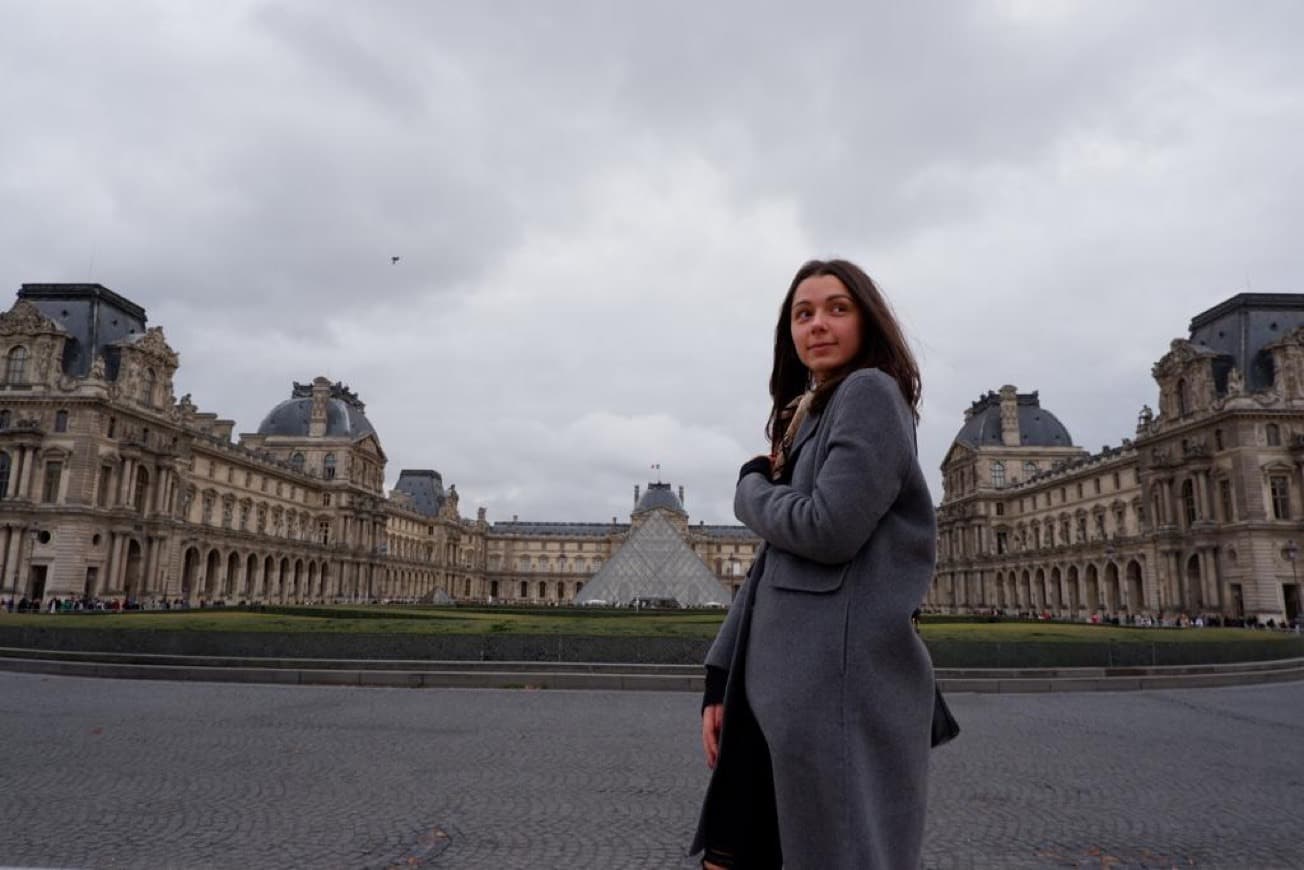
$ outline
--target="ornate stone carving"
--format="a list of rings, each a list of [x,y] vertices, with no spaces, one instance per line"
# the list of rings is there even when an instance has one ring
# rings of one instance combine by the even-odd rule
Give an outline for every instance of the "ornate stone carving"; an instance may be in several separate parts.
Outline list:
[[[66,331],[59,325],[41,313],[36,306],[25,300],[20,300],[8,311],[0,315],[0,336],[25,335],[50,335],[67,336]]]
[[[168,344],[164,336],[162,327],[150,327],[129,346],[151,358],[160,362],[172,369],[176,369],[179,364],[179,356]]]

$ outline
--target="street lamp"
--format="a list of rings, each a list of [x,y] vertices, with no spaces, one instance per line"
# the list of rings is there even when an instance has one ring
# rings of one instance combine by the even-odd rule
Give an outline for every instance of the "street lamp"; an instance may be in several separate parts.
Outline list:
[[[1297,589],[1297,609],[1300,605],[1298,591],[1298,584],[1296,562],[1300,549],[1296,541],[1292,540],[1287,543],[1283,553],[1292,565],[1292,585]],[[1297,610],[1296,619],[1301,615]]]

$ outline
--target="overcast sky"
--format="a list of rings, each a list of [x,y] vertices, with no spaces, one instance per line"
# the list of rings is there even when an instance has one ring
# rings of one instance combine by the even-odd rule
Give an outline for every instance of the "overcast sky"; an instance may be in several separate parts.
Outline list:
[[[623,521],[656,462],[664,479],[685,488],[692,521],[729,522],[737,465],[761,449],[775,316],[791,274],[809,256],[856,259],[879,281],[912,337],[924,371],[920,456],[940,500],[939,465],[973,399],[1006,383],[1034,391],[1088,450],[1132,436],[1139,406],[1156,402],[1150,368],[1197,313],[1240,291],[1304,292],[1299,238],[1303,227],[1304,5],[1293,2],[1061,2],[1038,0],[963,3],[573,2],[83,2],[0,0],[0,280],[13,293],[24,282],[97,281],[140,304],[182,357],[175,390],[251,432],[295,382],[325,375],[358,391],[388,455],[390,486],[401,468],[435,468],[461,492],[464,515],[483,505],[492,519]]]

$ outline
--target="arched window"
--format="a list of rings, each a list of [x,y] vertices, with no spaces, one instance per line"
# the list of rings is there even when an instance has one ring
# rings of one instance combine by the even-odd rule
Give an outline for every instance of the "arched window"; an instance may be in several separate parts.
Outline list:
[[[1281,445],[1280,427],[1276,424],[1268,423],[1265,428],[1267,445],[1275,447]]]
[[[1179,379],[1176,386],[1176,391],[1177,413],[1179,417],[1185,416],[1188,412],[1189,406],[1187,391],[1187,385],[1185,379]]]
[[[26,348],[22,346],[16,346],[9,351],[6,362],[5,383],[10,384],[21,384],[26,383],[26,363],[28,354]]]
[[[152,368],[146,368],[142,378],[141,387],[141,401],[147,405],[153,406],[154,402],[155,388],[157,379],[155,372]]]
[[[336,459],[334,453],[328,453],[323,460],[323,475],[326,480],[331,480],[335,479],[336,473]]]
[[[69,415],[66,410],[60,410],[56,412],[55,419],[54,430],[57,434],[67,432]]]
[[[1003,462],[998,461],[993,463],[991,468],[992,478],[992,483],[994,487],[999,488],[1004,487],[1006,483],[1005,474],[1005,466]]]
[[[1036,462],[1030,461],[1025,461],[1023,465],[1023,470],[1026,477],[1032,477],[1038,473],[1038,467]]]
[[[303,471],[305,461],[304,454],[297,452],[292,455],[290,463],[295,470],[299,472]]]
[[[528,597],[528,581],[520,581],[520,598],[524,599]]]
[[[0,430],[5,430],[9,428],[11,423],[11,412],[7,409],[3,410],[0,410]]]
[[[547,595],[546,584],[543,580],[538,583],[538,598],[542,599],[546,599]]]
[[[0,498],[3,498],[7,492],[11,467],[11,459],[7,452],[0,451]]]

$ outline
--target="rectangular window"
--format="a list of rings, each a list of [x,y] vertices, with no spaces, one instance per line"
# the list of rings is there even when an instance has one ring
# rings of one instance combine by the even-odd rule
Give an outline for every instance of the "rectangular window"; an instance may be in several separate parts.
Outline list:
[[[1094,493],[1097,494],[1101,494],[1102,490],[1102,486],[1100,478],[1096,477],[1093,481]]]
[[[1281,520],[1290,519],[1289,488],[1289,478],[1284,475],[1271,475],[1270,480],[1270,485],[1273,514],[1275,519]]]
[[[1219,491],[1222,514],[1222,518],[1224,522],[1230,522],[1234,521],[1231,484],[1230,480],[1225,479],[1219,481]]]
[[[1113,487],[1116,492],[1121,488],[1121,481],[1119,472],[1114,472],[1112,476]]]
[[[109,466],[102,466],[99,475],[99,480],[96,497],[97,506],[102,507],[107,507],[109,502],[110,490],[112,474],[112,468]]]
[[[1005,507],[1004,503],[1000,503],[998,502],[995,507],[997,516],[1005,516]]]
[[[58,499],[62,470],[62,462],[46,462],[42,501],[53,504]]]
[[[1001,531],[996,534],[996,545],[998,554],[1005,554],[1007,550],[1007,532]]]
[[[1096,535],[1098,539],[1106,539],[1105,516],[1103,513],[1095,514]]]

